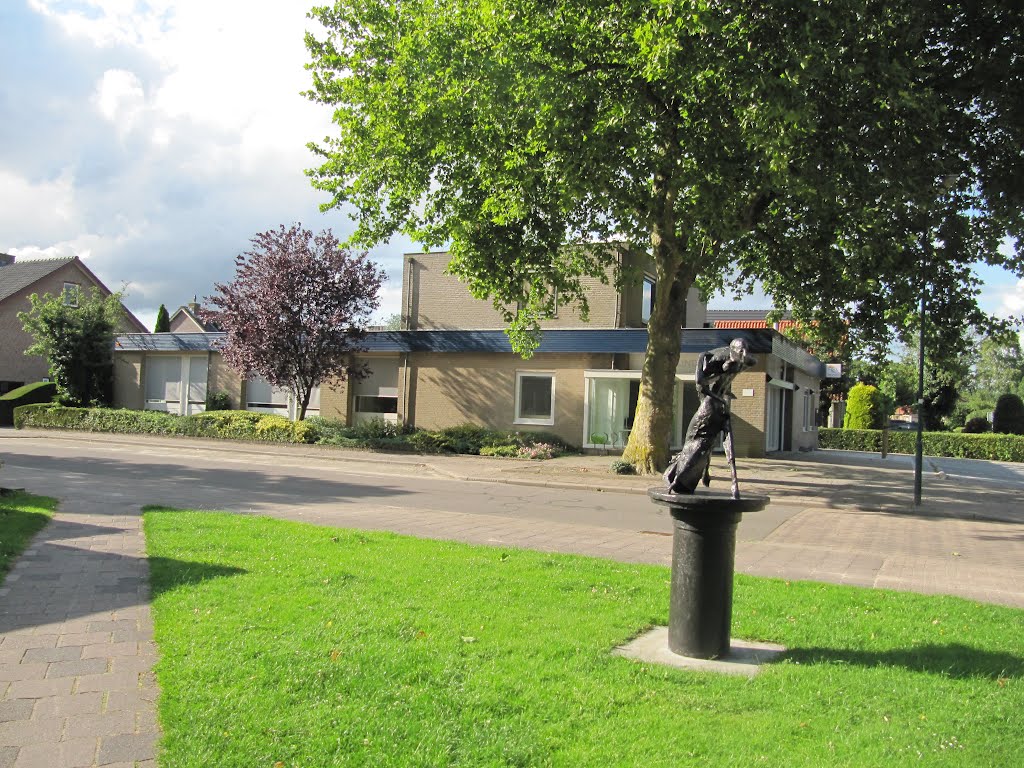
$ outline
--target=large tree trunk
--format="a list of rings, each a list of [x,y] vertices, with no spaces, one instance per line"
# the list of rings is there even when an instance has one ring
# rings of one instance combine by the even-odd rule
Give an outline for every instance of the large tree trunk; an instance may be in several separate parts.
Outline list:
[[[677,237],[672,209],[674,195],[666,191],[662,201],[663,207],[652,228],[652,254],[655,266],[656,279],[654,304],[648,324],[648,340],[637,407],[631,433],[622,459],[632,464],[640,474],[653,474],[663,471],[670,461],[670,440],[673,421],[673,403],[680,346],[681,330],[685,316],[685,300],[693,279],[692,271],[684,268],[685,240]]]

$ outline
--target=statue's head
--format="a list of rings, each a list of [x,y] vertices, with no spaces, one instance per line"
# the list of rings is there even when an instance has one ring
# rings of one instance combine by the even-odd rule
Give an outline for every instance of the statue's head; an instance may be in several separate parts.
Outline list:
[[[748,349],[746,341],[740,337],[736,339],[732,340],[729,346],[730,354],[730,359],[743,362],[748,356]]]

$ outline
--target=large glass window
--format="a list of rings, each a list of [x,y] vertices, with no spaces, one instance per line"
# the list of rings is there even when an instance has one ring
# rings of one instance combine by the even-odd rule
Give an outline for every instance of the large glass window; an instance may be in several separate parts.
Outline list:
[[[623,448],[628,440],[632,429],[640,390],[640,371],[589,371],[585,373],[586,387],[586,404],[584,446],[594,448]],[[676,448],[682,444],[682,431],[700,404],[693,383],[677,375],[677,382],[673,396],[673,426],[670,441],[671,447]]]
[[[645,324],[649,321],[653,310],[655,297],[655,279],[650,277],[645,277],[643,281],[641,319]]]
[[[554,425],[554,413],[555,379],[553,373],[530,372],[517,372],[516,383],[516,411],[515,422],[522,424]]]

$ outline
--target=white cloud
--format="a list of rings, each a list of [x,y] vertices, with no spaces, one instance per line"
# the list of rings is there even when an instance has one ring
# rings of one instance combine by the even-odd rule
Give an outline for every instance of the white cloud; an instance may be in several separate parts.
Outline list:
[[[56,179],[33,182],[19,175],[0,168],[0,200],[5,201],[0,208],[0,229],[11,241],[16,242],[34,232],[46,227],[53,232],[71,235],[81,224],[72,174],[67,170]]]
[[[312,189],[302,170],[317,163],[304,145],[331,133],[330,110],[305,99],[300,92],[309,86],[303,35],[315,23],[306,18],[309,0],[283,0],[259,5],[245,0],[30,0],[27,29],[37,30],[39,57],[48,64],[43,76],[19,89],[19,113],[46,115],[45,131],[22,131],[0,164],[0,196],[9,203],[0,212],[1,249],[28,256],[79,254],[111,289],[130,282],[127,305],[142,316],[162,302],[170,308],[213,292],[213,283],[232,278],[234,257],[247,249],[252,234],[298,220],[314,230],[330,227],[343,239],[352,225],[340,212],[321,214],[317,207],[326,197]],[[403,242],[375,249],[374,257],[384,266],[399,265]],[[382,292],[383,316],[399,311],[400,289],[396,280]]]
[[[999,308],[996,313],[1001,316],[1015,316],[1019,317],[1024,315],[1024,279],[1020,279],[1015,286],[1005,289],[1001,291]]]
[[[134,73],[120,69],[106,70],[96,88],[95,100],[100,113],[109,121],[115,124],[119,133],[122,137],[131,130],[145,106],[145,97],[141,81]]]

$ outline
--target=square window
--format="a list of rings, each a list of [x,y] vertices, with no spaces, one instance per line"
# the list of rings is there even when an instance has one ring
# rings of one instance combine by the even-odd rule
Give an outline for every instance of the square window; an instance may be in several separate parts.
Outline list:
[[[79,307],[79,302],[80,288],[79,284],[71,282],[65,282],[63,285],[63,291],[62,293],[64,305],[70,307]]]
[[[554,402],[555,386],[554,374],[550,373],[528,372],[517,372],[516,383],[516,403],[515,424],[554,425],[554,413],[553,406]]]

